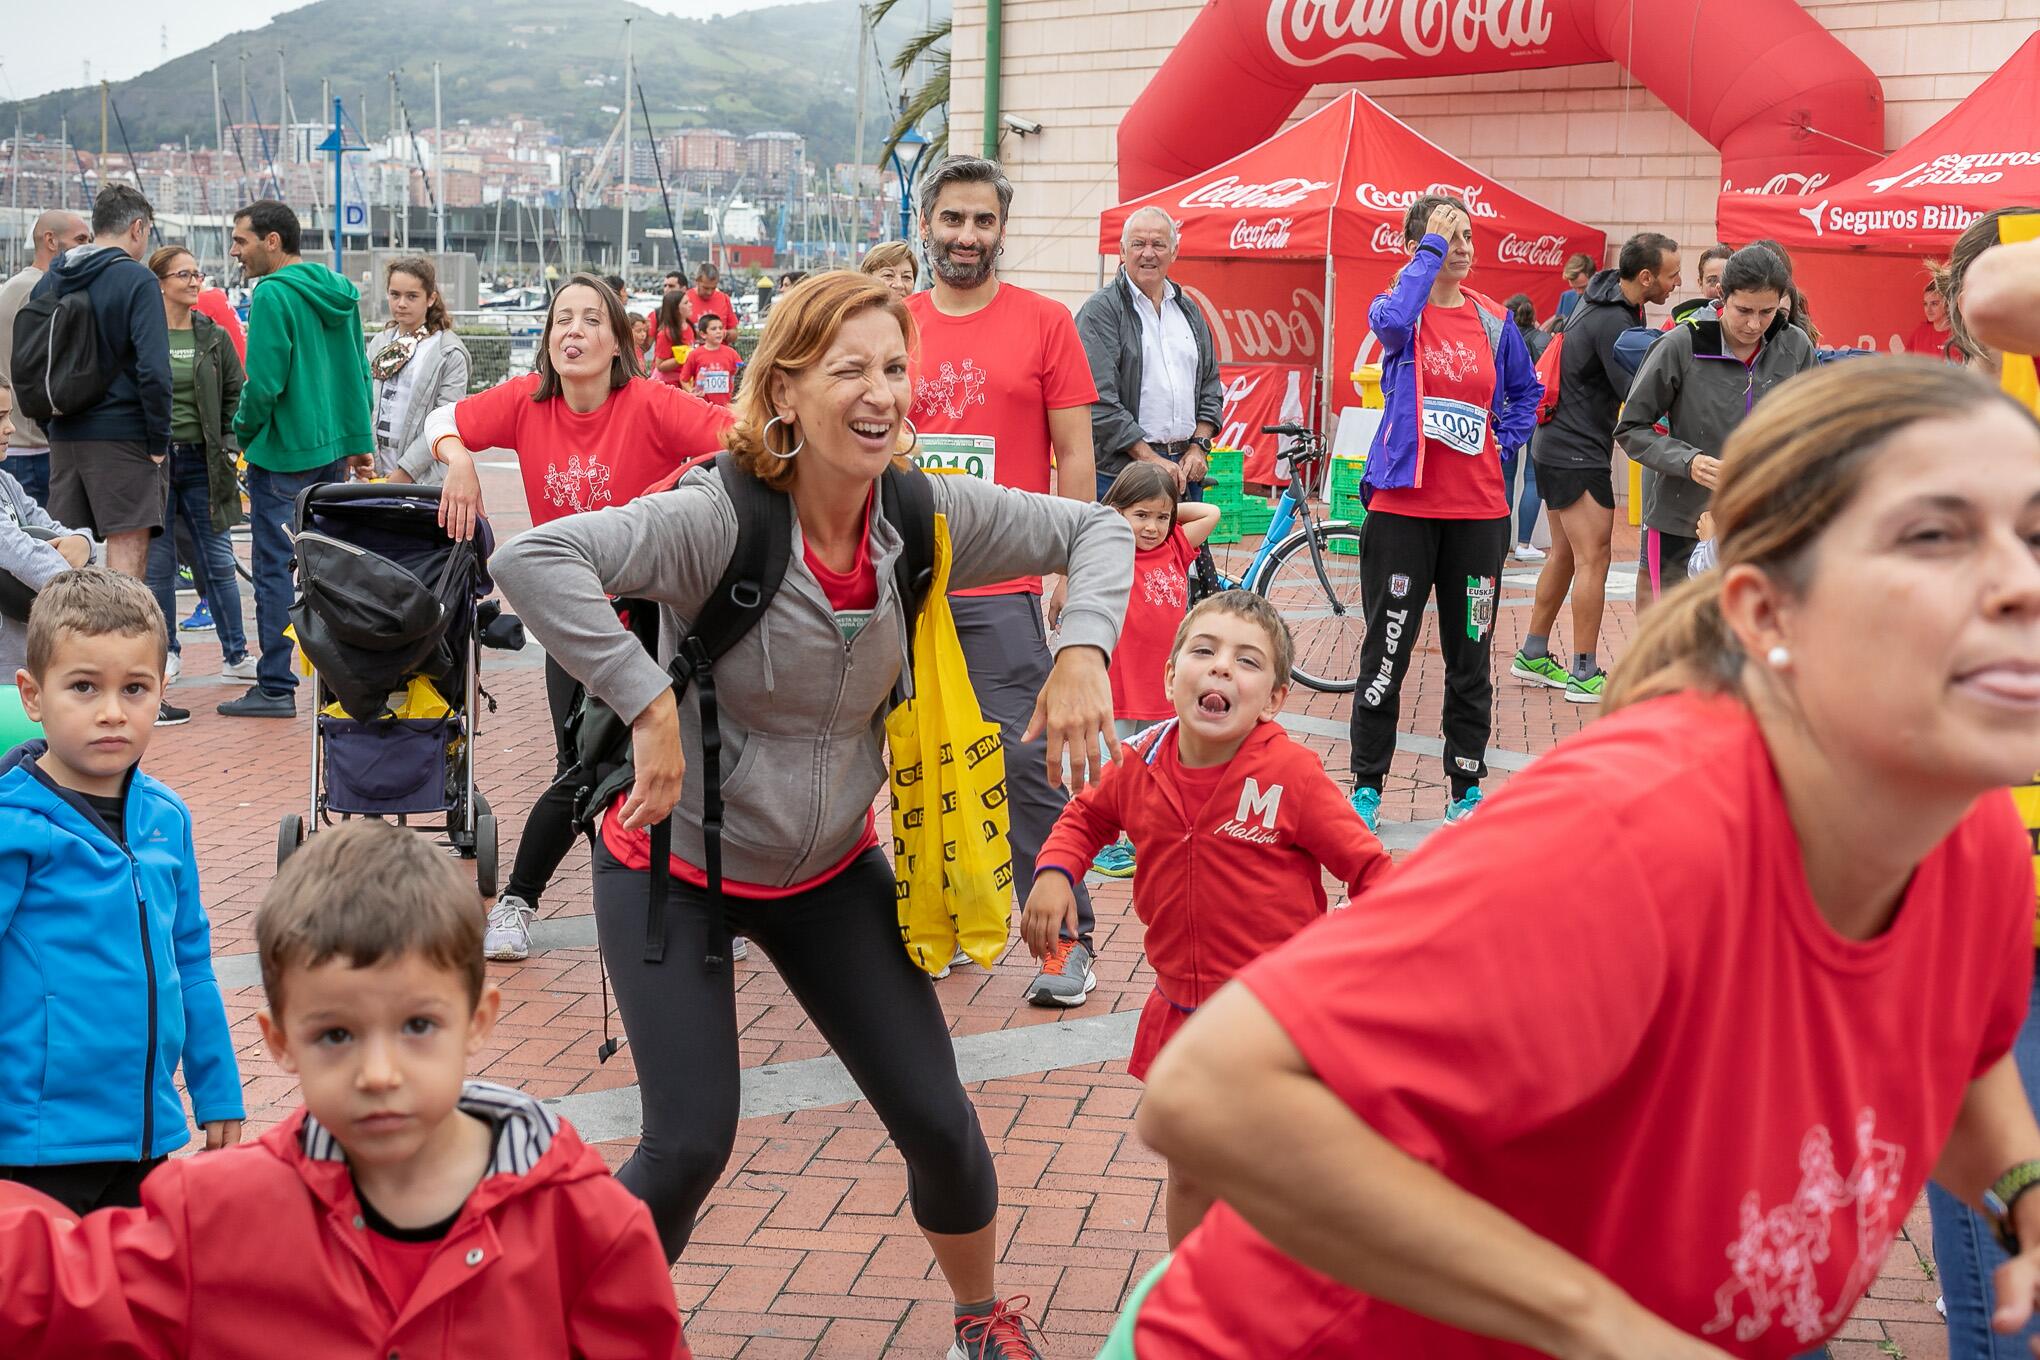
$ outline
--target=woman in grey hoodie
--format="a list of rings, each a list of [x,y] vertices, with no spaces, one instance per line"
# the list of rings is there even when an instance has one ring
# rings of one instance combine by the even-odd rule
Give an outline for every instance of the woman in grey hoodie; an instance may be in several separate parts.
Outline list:
[[[547,523],[498,549],[490,566],[503,593],[552,656],[632,725],[637,784],[604,815],[593,844],[595,907],[602,950],[642,1081],[645,1133],[620,1179],[649,1203],[667,1249],[677,1257],[731,1150],[738,1117],[739,1060],[732,977],[692,943],[733,930],[761,946],[873,1104],[908,1164],[911,1203],[958,1304],[954,1360],[1036,1355],[1015,1309],[998,1298],[993,1276],[997,1180],[986,1142],[960,1083],[937,995],[901,945],[892,872],[879,848],[871,808],[886,779],[883,723],[901,684],[908,628],[893,575],[903,538],[878,505],[875,483],[915,439],[910,421],[913,324],[903,304],[876,280],[843,270],[808,278],[775,306],[736,403],[738,422],[725,438],[738,463],[789,498],[793,548],[785,579],[758,624],[714,666],[721,711],[723,920],[709,919],[700,779],[682,780],[701,752],[696,704],[675,704],[668,670],[619,625],[611,595],[653,600],[662,607],[661,652],[669,658],[724,570],[737,542],[737,519],[715,468],[696,469],[673,491]],[[1059,650],[1034,722],[1047,733],[1052,779],[1066,751],[1079,788],[1113,746],[1107,665],[1131,584],[1132,537],[1122,516],[1088,502],[1019,492],[960,474],[929,479],[952,546],[952,589],[1036,573],[1068,574]],[[644,961],[650,875],[645,830],[671,811],[674,854],[666,933],[677,942],[659,963]]]

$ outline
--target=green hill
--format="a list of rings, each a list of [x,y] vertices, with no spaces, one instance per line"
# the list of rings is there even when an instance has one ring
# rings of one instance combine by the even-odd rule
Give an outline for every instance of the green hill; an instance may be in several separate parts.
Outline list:
[[[276,122],[278,47],[284,50],[292,102],[299,121],[317,119],[322,79],[358,118],[365,95],[368,135],[382,136],[389,114],[389,72],[395,70],[414,125],[431,124],[431,62],[441,62],[445,119],[484,122],[515,115],[537,118],[575,141],[600,141],[622,101],[624,18],[634,18],[636,69],[659,132],[686,126],[720,126],[741,133],[781,127],[807,136],[811,164],[851,159],[857,39],[853,0],[791,4],[706,20],[671,18],[619,0],[437,0],[320,0],[111,87],[114,101],[136,151],[168,142],[212,143],[214,124],[211,63],[217,61],[228,122],[238,117],[241,52],[258,121]],[[0,120],[10,125],[18,108],[27,132],[55,134],[64,116],[76,140],[95,139],[101,109],[97,87],[79,87],[0,107]],[[868,154],[874,154],[889,124],[876,74],[869,81]],[[913,15],[888,20],[877,40],[881,57],[896,49],[921,22],[917,6]]]

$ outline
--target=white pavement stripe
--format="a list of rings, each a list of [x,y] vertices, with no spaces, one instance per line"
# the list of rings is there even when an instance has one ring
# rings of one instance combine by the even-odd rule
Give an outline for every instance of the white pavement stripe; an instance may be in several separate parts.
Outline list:
[[[1350,726],[1346,720],[1299,714],[1281,713],[1277,720],[1292,733],[1345,740],[1350,737]],[[1442,757],[1444,750],[1442,739],[1399,731],[1397,735],[1397,748],[1423,756]],[[1486,755],[1487,764],[1494,768],[1515,772],[1526,768],[1534,758],[1531,754],[1490,747]],[[1334,778],[1343,779],[1342,772],[1334,772]]]

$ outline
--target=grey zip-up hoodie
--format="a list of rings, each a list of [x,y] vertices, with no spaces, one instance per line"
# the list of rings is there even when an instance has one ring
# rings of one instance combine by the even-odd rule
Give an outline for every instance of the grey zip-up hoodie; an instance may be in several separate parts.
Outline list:
[[[1813,345],[1780,314],[1766,333],[1753,364],[1747,366],[1728,349],[1717,307],[1710,306],[1675,326],[1651,347],[1628,392],[1614,433],[1626,453],[1645,467],[1643,523],[1652,530],[1695,538],[1698,520],[1711,498],[1710,490],[1691,479],[1690,466],[1697,454],[1719,457],[1727,437],[1766,393],[1783,381],[1815,365]],[[1671,432],[1660,436],[1653,427],[1663,419]]]
[[[98,560],[99,542],[87,531],[70,529],[54,519],[23,490],[17,480],[0,464],[0,569],[37,593],[53,578],[71,567],[53,545],[53,540],[75,534],[86,538],[91,550],[91,560]],[[0,615],[0,684],[13,685],[16,671],[26,665],[27,624]]]
[[[764,885],[787,886],[824,872],[844,858],[863,835],[868,811],[887,779],[883,724],[902,676],[907,639],[892,570],[903,540],[875,505],[869,535],[879,595],[872,617],[847,643],[820,585],[806,567],[797,515],[786,578],[761,621],[715,665],[722,737],[723,867],[727,877]],[[665,668],[736,547],[737,517],[713,466],[691,471],[673,491],[638,498],[627,505],[562,518],[521,535],[492,554],[490,569],[503,595],[553,658],[629,721],[672,683]],[[946,516],[953,557],[950,586],[961,589],[1062,571],[1070,578],[1059,644],[1114,648],[1130,586],[1134,542],[1125,518],[1104,506],[1003,488],[968,476],[932,476],[935,511]],[[673,850],[692,864],[703,864],[700,712],[691,695],[678,706],[688,775],[673,817]],[[654,600],[662,606],[660,657],[655,661],[618,622],[611,595]]]

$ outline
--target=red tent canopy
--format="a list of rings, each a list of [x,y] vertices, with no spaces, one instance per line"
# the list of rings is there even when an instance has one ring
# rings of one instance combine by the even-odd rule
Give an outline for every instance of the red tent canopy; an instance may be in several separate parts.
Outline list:
[[[1964,228],[1981,213],[2010,205],[2040,205],[2040,34],[2036,34],[1972,94],[1931,127],[1864,172],[1799,196],[1723,193],[1717,203],[1717,224],[1723,240],[1737,244],[1768,236],[1788,246],[1817,324],[1836,341],[1884,349],[1919,321],[1923,257],[1944,255]]]

